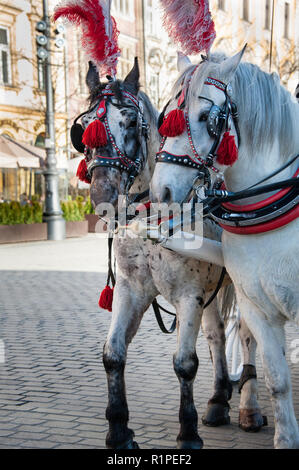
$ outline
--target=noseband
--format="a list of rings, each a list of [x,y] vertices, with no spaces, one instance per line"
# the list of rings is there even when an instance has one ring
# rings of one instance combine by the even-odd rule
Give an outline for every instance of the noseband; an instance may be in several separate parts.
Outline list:
[[[194,144],[189,119],[188,112],[184,112],[185,118],[188,141],[192,152],[192,156],[188,155],[175,155],[163,150],[167,137],[163,137],[159,151],[156,156],[156,162],[170,163],[184,166],[189,168],[193,168],[202,171],[212,170],[216,173],[220,172],[214,165],[217,150],[221,141],[222,134],[229,129],[229,118],[232,117],[236,129],[238,140],[238,145],[240,145],[240,134],[238,122],[238,114],[236,104],[232,102],[231,98],[232,92],[231,84],[226,84],[209,76],[203,84],[214,86],[225,93],[225,103],[221,108],[211,100],[202,96],[198,97],[211,102],[212,104],[207,121],[207,129],[210,137],[215,140],[206,158],[202,158],[197,151]],[[195,68],[186,87],[188,88],[192,77],[196,68]],[[185,93],[183,88],[180,94]]]
[[[84,153],[87,169],[88,178],[91,180],[93,170],[98,167],[104,167],[115,168],[121,172],[126,171],[128,174],[127,192],[132,185],[136,176],[138,176],[144,167],[146,156],[146,142],[148,138],[148,126],[144,116],[142,104],[134,95],[125,90],[121,90],[122,96],[130,101],[130,104],[124,104],[117,106],[124,108],[134,108],[137,112],[137,132],[139,144],[138,154],[135,160],[131,159],[123,152],[119,148],[112,134],[107,117],[107,105],[111,103],[111,99],[115,94],[108,84],[96,99],[101,101],[95,106],[78,116],[75,120],[71,130],[71,137],[72,143],[78,152]],[[110,144],[118,155],[114,157],[98,154],[93,157],[90,148],[82,143],[82,139],[84,131],[83,127],[76,121],[83,116],[97,109],[97,117],[102,123],[105,129],[107,136],[107,142],[106,147]]]

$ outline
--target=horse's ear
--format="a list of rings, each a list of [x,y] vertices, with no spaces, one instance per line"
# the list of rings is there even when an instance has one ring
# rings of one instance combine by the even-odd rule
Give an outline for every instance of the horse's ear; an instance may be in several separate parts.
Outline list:
[[[94,89],[96,89],[100,84],[100,82],[99,73],[96,67],[93,63],[94,62],[89,61],[89,68],[86,77],[86,83],[91,93]]]
[[[232,57],[229,58],[220,63],[221,77],[223,78],[230,79],[233,75],[238,67],[241,61],[245,51],[247,44],[245,44],[245,45],[241,51]]]
[[[178,72],[182,73],[185,69],[191,65],[191,62],[188,56],[179,51],[177,51],[177,66]]]
[[[133,94],[135,95],[138,93],[139,89],[139,81],[140,75],[138,59],[136,56],[134,60],[134,65],[133,67],[124,80],[124,84],[128,86]]]

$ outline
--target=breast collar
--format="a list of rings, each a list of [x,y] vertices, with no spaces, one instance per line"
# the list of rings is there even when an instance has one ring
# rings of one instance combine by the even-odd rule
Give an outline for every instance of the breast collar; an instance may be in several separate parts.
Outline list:
[[[231,233],[248,235],[251,234],[258,234],[268,232],[282,227],[299,217],[299,190],[298,185],[282,189],[273,195],[263,200],[253,204],[243,205],[239,205],[228,202],[222,202],[216,209],[212,209],[211,214],[215,221],[216,220],[223,229]],[[292,177],[299,180],[299,168]],[[225,193],[226,191],[224,183],[220,189]]]

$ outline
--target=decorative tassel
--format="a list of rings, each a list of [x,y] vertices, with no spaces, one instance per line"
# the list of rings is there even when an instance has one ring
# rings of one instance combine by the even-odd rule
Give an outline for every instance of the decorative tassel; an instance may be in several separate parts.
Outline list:
[[[103,290],[100,295],[99,302],[99,307],[103,309],[107,310],[110,312],[112,311],[113,293],[113,288],[111,289],[112,288],[108,285],[106,285],[106,286]]]
[[[79,179],[79,180],[88,184],[92,183],[91,182],[90,177],[88,174],[87,166],[86,161],[85,159],[82,159],[79,164],[76,175]]]
[[[235,163],[238,158],[238,150],[236,145],[234,136],[230,135],[230,133],[226,131],[219,146],[217,153],[217,162],[221,165],[231,166]]]
[[[86,128],[82,137],[82,143],[88,147],[91,148],[103,147],[107,145],[107,137],[106,130],[104,125],[100,120],[96,119],[87,126],[89,127]]]
[[[186,127],[186,123],[184,114],[183,110],[179,109],[175,109],[168,113],[168,114],[164,119],[162,124],[159,129],[159,133],[163,136],[168,137],[173,137],[181,135],[184,131]]]

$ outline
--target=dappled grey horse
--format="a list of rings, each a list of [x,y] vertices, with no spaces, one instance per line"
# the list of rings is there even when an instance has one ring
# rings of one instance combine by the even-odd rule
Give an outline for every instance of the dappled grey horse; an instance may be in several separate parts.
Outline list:
[[[103,354],[103,361],[107,375],[109,400],[106,415],[109,422],[109,430],[106,440],[107,447],[127,449],[139,447],[133,439],[134,433],[128,426],[129,415],[125,388],[124,373],[128,346],[138,329],[144,313],[159,294],[175,307],[177,318],[177,348],[173,357],[174,370],[180,382],[181,398],[179,415],[180,427],[177,442],[178,448],[201,448],[203,444],[198,432],[198,417],[193,398],[193,384],[198,367],[198,358],[196,352],[196,341],[201,323],[209,345],[214,369],[214,389],[203,420],[205,424],[214,426],[229,423],[229,405],[232,389],[228,374],[225,353],[225,339],[223,317],[233,305],[231,282],[227,275],[217,298],[204,310],[204,305],[214,292],[221,274],[221,268],[215,265],[186,258],[139,238],[119,237],[115,235],[114,248],[117,264],[117,277],[114,293],[111,323]],[[86,151],[86,177],[91,181],[90,194],[92,202],[101,217],[101,203],[108,202],[117,208],[119,195],[131,198],[149,188],[150,179],[154,169],[154,158],[161,141],[157,126],[157,114],[145,93],[139,91],[139,71],[137,59],[134,66],[124,81],[110,81],[105,84],[100,83],[97,71],[91,64],[87,76],[87,83],[90,90],[90,109],[82,118],[82,132],[97,120],[101,120],[106,129],[107,141],[98,147]],[[260,429],[262,419],[257,402],[256,380],[251,377],[248,381],[245,375],[241,396],[241,407],[244,412],[240,424],[245,430]],[[241,323],[240,333],[245,364],[255,364],[255,343],[245,324]],[[220,241],[221,231],[213,221],[207,219],[204,223],[205,237]]]

